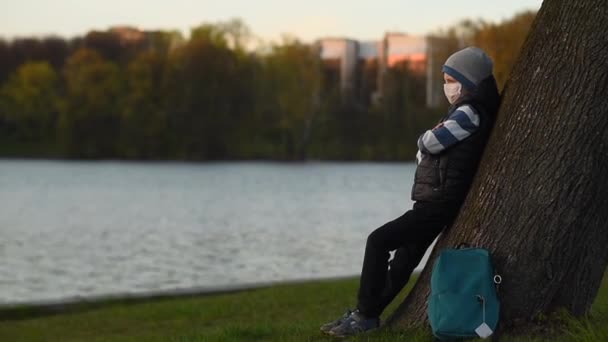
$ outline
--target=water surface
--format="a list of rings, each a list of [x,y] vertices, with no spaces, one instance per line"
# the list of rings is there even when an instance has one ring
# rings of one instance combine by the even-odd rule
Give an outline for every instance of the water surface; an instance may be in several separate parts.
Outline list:
[[[409,198],[414,168],[412,163],[267,163],[242,162],[193,164],[169,163],[78,162],[0,160],[0,303],[9,303],[128,292],[141,292],[181,288],[353,275],[360,273],[366,237],[372,230],[400,215],[413,205]]]

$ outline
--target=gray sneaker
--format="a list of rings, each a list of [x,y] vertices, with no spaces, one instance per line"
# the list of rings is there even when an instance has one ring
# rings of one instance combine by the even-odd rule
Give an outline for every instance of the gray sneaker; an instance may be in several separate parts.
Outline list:
[[[367,318],[357,311],[351,313],[349,317],[345,319],[342,323],[335,327],[330,330],[328,334],[335,337],[346,337],[355,335],[366,332],[370,330],[378,328],[380,326],[380,322],[379,318]]]
[[[343,316],[335,320],[322,325],[320,328],[321,333],[329,334],[330,330],[338,326],[344,322],[344,321],[354,312],[349,309],[347,309]]]

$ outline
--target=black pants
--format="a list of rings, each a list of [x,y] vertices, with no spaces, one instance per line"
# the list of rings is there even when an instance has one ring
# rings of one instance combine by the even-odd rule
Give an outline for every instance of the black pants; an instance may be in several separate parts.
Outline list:
[[[396,219],[385,224],[371,233],[367,240],[358,296],[358,303],[357,307],[366,317],[378,317],[405,285],[414,269],[419,263],[429,246],[444,228],[452,223],[458,213],[461,203],[442,203],[416,202],[412,209]],[[395,254],[389,265],[389,252],[395,250]]]

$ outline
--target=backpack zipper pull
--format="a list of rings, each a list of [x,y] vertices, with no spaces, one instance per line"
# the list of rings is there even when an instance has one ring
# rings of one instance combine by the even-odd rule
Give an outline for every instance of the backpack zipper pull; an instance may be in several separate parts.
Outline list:
[[[482,305],[482,324],[485,323],[486,323],[485,314],[485,308],[486,304],[485,299],[482,295],[478,295],[476,296],[478,300]]]
[[[499,291],[499,287],[502,282],[502,277],[498,274],[494,276],[493,280],[495,284],[496,288],[496,289],[497,295]]]

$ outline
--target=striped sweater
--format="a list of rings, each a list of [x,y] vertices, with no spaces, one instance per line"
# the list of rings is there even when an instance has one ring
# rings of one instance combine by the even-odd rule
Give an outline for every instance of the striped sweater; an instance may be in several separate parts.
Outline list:
[[[419,149],[417,156],[417,160],[419,163],[424,154],[438,154],[453,145],[465,139],[475,132],[478,128],[480,123],[479,115],[472,106],[466,105],[462,105],[452,112],[447,118],[432,129],[427,131],[419,137],[417,144]]]

